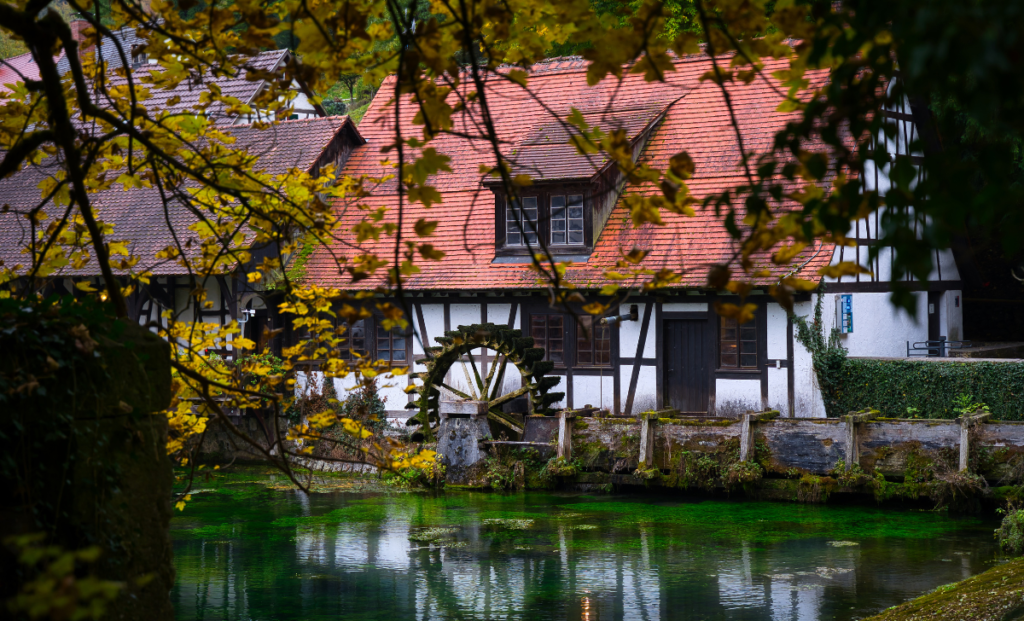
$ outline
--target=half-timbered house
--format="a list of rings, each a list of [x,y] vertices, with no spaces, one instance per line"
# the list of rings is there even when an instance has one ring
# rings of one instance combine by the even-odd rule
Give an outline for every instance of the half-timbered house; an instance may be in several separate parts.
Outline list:
[[[711,67],[706,56],[679,57],[663,82],[645,82],[642,75],[627,74],[622,83],[587,84],[587,63],[579,58],[552,59],[531,68],[529,94],[511,81],[489,81],[487,95],[501,147],[517,174],[530,174],[534,183],[522,191],[521,204],[510,203],[499,184],[480,172],[495,163],[489,142],[469,138],[478,131],[470,114],[454,114],[454,132],[436,137],[430,146],[451,157],[450,169],[430,180],[444,200],[430,208],[405,203],[402,218],[406,239],[414,236],[411,226],[421,218],[439,221],[430,243],[447,254],[438,262],[419,261],[420,272],[407,278],[401,303],[409,308],[410,328],[406,332],[386,331],[375,318],[350,327],[352,349],[424,372],[425,347],[456,326],[489,323],[508,325],[534,338],[560,377],[561,407],[578,408],[590,405],[623,414],[670,407],[681,411],[725,415],[773,407],[790,416],[824,416],[808,352],[794,340],[793,318],[767,294],[767,287],[790,275],[820,281],[819,269],[833,262],[861,257],[878,236],[877,216],[858,222],[851,234],[861,246],[838,248],[823,242],[807,248],[788,265],[773,265],[765,256],[758,267],[767,270],[748,300],[758,305],[756,318],[743,326],[717,315],[713,305],[738,298],[707,287],[707,267],[728,262],[738,248],[712,210],[698,210],[694,217],[662,212],[663,223],[634,226],[622,196],[623,181],[612,163],[597,156],[582,157],[569,142],[569,130],[562,122],[575,107],[592,127],[624,131],[636,159],[665,170],[672,155],[687,150],[697,167],[689,188],[698,197],[744,183],[736,137],[719,86],[701,78]],[[851,355],[904,356],[906,341],[922,341],[931,336],[962,338],[957,268],[950,252],[940,252],[928,286],[911,282],[920,307],[916,320],[889,305],[890,252],[884,249],[872,263],[873,274],[824,283],[829,328],[838,320]],[[556,261],[571,261],[564,278],[590,296],[610,281],[606,273],[635,248],[647,253],[640,266],[649,270],[672,269],[682,278],[655,291],[643,291],[640,278],[615,282],[635,291],[612,315],[635,315],[613,325],[549,304],[548,287],[531,268],[530,250],[542,240]],[[756,154],[771,149],[775,132],[794,116],[776,111],[781,99],[775,86],[762,79],[728,86],[746,149]],[[380,149],[394,143],[396,119],[386,82],[359,126],[366,143],[355,149],[343,172],[381,178],[393,171]],[[320,284],[352,288],[348,278],[325,253],[312,256],[306,274]],[[417,380],[414,373],[395,377],[384,391],[390,413],[397,418],[412,399],[403,389]],[[915,130],[909,112],[889,111],[901,132],[889,145],[893,158],[905,156]],[[394,218],[400,203],[394,180],[382,183],[365,203],[386,207]],[[458,394],[473,393],[471,373],[455,365],[444,382]],[[401,135],[415,135],[423,129],[413,124],[415,105],[402,106]],[[339,203],[338,214],[353,225],[367,213]],[[885,186],[887,169],[868,169],[869,184]],[[795,314],[810,315],[815,299],[807,295],[796,303]],[[482,349],[473,358],[483,376],[493,362]],[[783,67],[784,61],[768,61],[763,76]],[[828,74],[811,72],[808,79],[822,83]],[[372,287],[378,284],[370,279],[354,285]]]
[[[150,283],[137,286],[127,301],[130,316],[142,323],[159,320],[163,311],[172,310],[178,319],[226,324],[235,319],[247,319],[246,335],[265,346],[278,350],[283,340],[288,340],[290,323],[277,315],[274,284],[248,284],[245,265],[238,265],[224,273],[206,276],[192,274],[177,261],[157,258],[159,251],[177,242],[185,253],[201,253],[198,235],[191,227],[199,221],[191,206],[181,202],[176,194],[165,199],[158,188],[136,188],[127,190],[119,186],[93,194],[93,204],[101,220],[113,226],[112,239],[127,239],[130,252],[141,260],[132,269],[132,273],[150,272]],[[264,130],[250,125],[234,125],[225,131],[235,138],[234,148],[241,148],[258,159],[254,169],[280,176],[294,169],[315,174],[325,165],[344,166],[353,149],[364,142],[348,116],[281,121]],[[0,258],[8,268],[27,263],[22,250],[37,232],[23,214],[41,202],[40,184],[60,171],[58,163],[46,160],[0,181],[0,195],[8,208],[0,216]],[[78,270],[68,266],[49,276],[48,292],[76,293],[75,283],[88,279],[103,288],[99,269],[94,260]],[[265,329],[285,331],[274,344],[261,342]],[[191,293],[199,287],[206,289],[209,306],[199,304]],[[265,255],[276,252],[275,248],[251,248],[256,263]],[[59,217],[51,204],[43,210]]]

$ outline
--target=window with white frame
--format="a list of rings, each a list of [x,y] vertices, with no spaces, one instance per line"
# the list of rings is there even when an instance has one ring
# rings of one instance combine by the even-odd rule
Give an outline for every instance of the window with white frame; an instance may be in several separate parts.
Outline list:
[[[584,227],[583,196],[578,194],[565,196],[555,195],[550,197],[551,223],[551,245],[582,245],[584,241]]]
[[[528,241],[532,246],[538,243],[538,197],[533,197],[522,197],[521,202],[511,201],[506,212],[506,246],[526,246]]]

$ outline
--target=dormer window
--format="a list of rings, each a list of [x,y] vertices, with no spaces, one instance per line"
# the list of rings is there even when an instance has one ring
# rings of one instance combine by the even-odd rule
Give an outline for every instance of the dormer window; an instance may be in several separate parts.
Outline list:
[[[545,248],[556,258],[586,263],[625,186],[625,178],[612,159],[603,153],[580,153],[575,145],[581,131],[563,121],[549,121],[525,129],[521,137],[509,150],[506,156],[512,177],[527,176],[531,182],[520,184],[519,203],[512,202],[501,178],[489,176],[482,179],[482,185],[492,191],[495,197],[495,263],[516,263],[525,261],[525,256]],[[655,127],[664,116],[671,101],[667,101],[610,110],[604,107],[580,111],[588,126],[607,132],[622,131],[632,150],[633,162],[637,161]]]
[[[531,194],[522,196],[518,202],[510,201],[499,195],[497,199],[497,214],[500,225],[497,246],[499,253],[516,254],[527,254],[527,242],[531,252],[538,252],[542,245],[557,253],[586,251],[593,243],[588,231],[592,216],[587,213],[586,200],[583,187],[574,186],[547,189],[541,188],[530,188]]]

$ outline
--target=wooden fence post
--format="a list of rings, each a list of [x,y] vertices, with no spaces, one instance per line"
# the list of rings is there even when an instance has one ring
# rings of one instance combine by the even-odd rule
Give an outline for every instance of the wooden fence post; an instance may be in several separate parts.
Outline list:
[[[968,470],[969,460],[970,443],[969,432],[971,427],[982,422],[990,417],[991,413],[977,411],[972,415],[961,415],[961,421],[960,442],[959,471],[963,472]]]
[[[576,415],[576,412],[568,410],[562,410],[559,414],[558,438],[557,447],[557,457],[565,459],[567,461],[571,460],[572,450],[572,422]]]
[[[740,449],[740,461],[745,462],[751,460],[754,456],[754,434],[752,423],[757,422],[768,422],[780,416],[779,412],[775,410],[768,410],[761,412],[748,412],[742,415],[741,422]]]
[[[654,463],[654,422],[658,416],[656,412],[646,412],[641,415],[641,427],[639,457],[639,463],[646,469],[652,468]]]
[[[858,425],[862,423],[872,421],[877,415],[878,411],[866,411],[862,412],[852,412],[843,417],[846,421],[845,471],[849,471],[855,463],[859,465],[859,450]]]
[[[744,413],[741,418],[740,449],[740,462],[745,462],[749,460],[752,446],[752,437],[751,420],[753,416],[751,413]]]

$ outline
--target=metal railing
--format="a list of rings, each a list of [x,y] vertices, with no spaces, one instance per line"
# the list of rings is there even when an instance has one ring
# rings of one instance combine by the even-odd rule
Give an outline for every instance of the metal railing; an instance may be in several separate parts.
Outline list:
[[[907,340],[907,357],[917,356],[936,357],[947,357],[949,350],[963,349],[972,347],[972,341],[947,341],[945,336],[938,339],[912,343]]]

